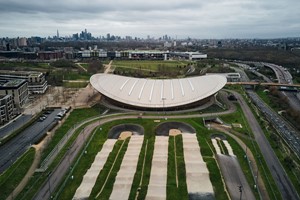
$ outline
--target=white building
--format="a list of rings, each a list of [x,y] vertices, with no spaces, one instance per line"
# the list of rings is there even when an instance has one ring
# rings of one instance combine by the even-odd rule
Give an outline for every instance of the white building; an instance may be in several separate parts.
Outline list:
[[[188,78],[174,79],[149,79],[128,77],[110,74],[95,74],[90,78],[90,82],[94,88],[111,101],[121,105],[126,105],[130,107],[140,108],[150,110],[161,109],[179,109],[183,107],[189,107],[205,103],[216,93],[225,86],[226,82],[227,82],[225,76],[215,75],[201,76]]]

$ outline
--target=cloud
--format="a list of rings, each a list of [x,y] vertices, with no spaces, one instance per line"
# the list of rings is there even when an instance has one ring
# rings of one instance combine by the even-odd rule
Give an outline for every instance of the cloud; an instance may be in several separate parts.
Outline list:
[[[299,17],[300,1],[296,0],[288,0],[284,1],[274,0],[266,0],[262,1],[258,0],[212,0],[208,1],[198,0],[170,0],[162,1],[154,0],[142,2],[137,0],[126,1],[122,0],[109,1],[97,0],[92,1],[84,0],[66,0],[62,1],[54,0],[49,1],[43,0],[29,0],[25,1],[14,0],[0,2],[0,22],[1,30],[0,37],[9,36],[54,35],[59,28],[61,35],[70,35],[86,28],[95,36],[104,35],[109,32],[113,34],[122,36],[129,35],[143,37],[150,35],[158,37],[167,34],[173,36],[202,38],[257,37],[277,37],[300,36],[298,31],[300,26]]]

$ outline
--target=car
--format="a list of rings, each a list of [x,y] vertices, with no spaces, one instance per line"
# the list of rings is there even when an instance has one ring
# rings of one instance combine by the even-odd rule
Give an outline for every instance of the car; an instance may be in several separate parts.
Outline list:
[[[45,120],[47,118],[45,116],[41,116],[38,121],[41,122]]]
[[[53,112],[51,110],[47,110],[46,112],[45,110],[45,114],[51,114]]]
[[[63,118],[61,116],[55,116],[55,118],[53,119],[60,120]]]

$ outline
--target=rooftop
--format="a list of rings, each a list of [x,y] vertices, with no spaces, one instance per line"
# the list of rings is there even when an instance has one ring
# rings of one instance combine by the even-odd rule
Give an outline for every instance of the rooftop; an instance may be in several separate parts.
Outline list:
[[[104,95],[119,102],[139,107],[154,108],[168,108],[190,104],[199,101],[212,95],[224,87],[227,81],[225,77],[220,75],[211,75],[177,79],[149,79],[128,77],[110,74],[95,74],[90,78],[90,82],[94,88]]]
[[[0,78],[0,88],[13,87],[17,87],[24,83],[25,81],[26,83],[26,80],[20,79],[7,80],[3,79]]]

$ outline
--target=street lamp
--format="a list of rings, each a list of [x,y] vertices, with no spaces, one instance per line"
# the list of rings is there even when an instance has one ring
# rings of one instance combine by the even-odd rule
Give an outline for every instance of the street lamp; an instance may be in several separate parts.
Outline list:
[[[165,102],[166,98],[164,97],[162,97],[163,105],[163,111],[166,116],[165,107]]]

